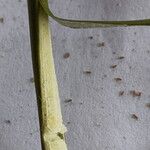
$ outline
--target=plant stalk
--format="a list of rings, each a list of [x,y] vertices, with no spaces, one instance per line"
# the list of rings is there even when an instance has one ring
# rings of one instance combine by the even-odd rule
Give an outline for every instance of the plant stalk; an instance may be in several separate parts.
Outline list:
[[[39,1],[45,12],[45,13],[55,20],[55,21],[64,26],[72,28],[77,28],[75,29],[82,28],[108,28],[117,27],[122,26],[120,27],[136,26],[150,26],[150,19],[133,20],[117,21],[103,21],[99,20],[101,21],[89,20],[79,20],[69,19],[61,18],[57,16],[54,15],[50,9],[48,4],[47,1],[49,0],[39,0]]]
[[[67,150],[67,149],[64,138],[64,134],[66,130],[66,129],[63,124],[60,106],[59,96],[56,76],[55,71],[53,56],[52,49],[51,36],[49,26],[48,16],[43,9],[38,1],[39,0],[28,0],[29,16],[30,31],[31,43],[32,54],[33,66],[35,82],[37,99],[38,101],[39,116],[40,124],[41,137],[42,147],[43,150]]]

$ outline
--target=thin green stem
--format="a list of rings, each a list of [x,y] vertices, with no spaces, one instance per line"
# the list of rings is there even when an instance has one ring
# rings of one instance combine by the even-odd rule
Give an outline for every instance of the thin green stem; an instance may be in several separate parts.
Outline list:
[[[137,20],[121,21],[99,21],[83,20],[78,20],[66,19],[55,16],[49,8],[47,1],[48,0],[39,0],[39,1],[46,13],[48,15],[51,17],[56,21],[62,25],[67,27],[74,28],[96,28],[100,27],[103,28],[101,27],[107,28],[105,27],[110,27],[125,26],[123,27],[132,26],[150,26],[150,19]]]

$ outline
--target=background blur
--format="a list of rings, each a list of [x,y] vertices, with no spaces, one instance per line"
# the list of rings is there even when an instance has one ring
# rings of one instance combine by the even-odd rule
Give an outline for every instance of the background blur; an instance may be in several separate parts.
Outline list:
[[[66,136],[66,140],[68,145],[68,150],[150,150],[150,55],[150,27],[115,28],[109,29],[94,29],[78,30],[66,28],[58,24],[50,18],[51,25],[54,56],[60,94],[61,103],[64,122],[68,129]],[[29,31],[27,0],[1,0],[0,3],[0,150],[41,150],[40,144],[39,125],[33,75]],[[91,0],[52,0],[48,2],[54,13],[59,16],[67,18],[102,20],[120,20],[150,18],[150,4],[148,0]]]

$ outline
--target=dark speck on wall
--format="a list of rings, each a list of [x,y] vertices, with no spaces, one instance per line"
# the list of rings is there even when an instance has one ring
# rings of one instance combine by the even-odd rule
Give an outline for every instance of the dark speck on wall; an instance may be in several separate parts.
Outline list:
[[[147,103],[145,106],[150,109],[150,103]]]
[[[34,134],[32,133],[28,133],[32,136]]]
[[[4,18],[0,18],[0,23],[3,23],[4,22]]]
[[[10,125],[11,123],[11,121],[10,120],[6,120],[3,122]]]
[[[119,94],[119,96],[123,96],[124,95],[124,91],[120,91]]]
[[[113,79],[117,82],[122,81],[122,79],[118,77]]]
[[[97,47],[104,47],[105,46],[105,42],[99,42],[101,43],[97,43]]]
[[[92,40],[93,38],[93,36],[89,36],[88,39]]]
[[[72,99],[67,99],[63,102],[68,103],[72,102]]]
[[[137,115],[135,114],[131,114],[131,118],[137,121],[139,119]]]
[[[102,76],[105,78],[108,76],[105,74]]]
[[[87,70],[82,72],[85,74],[89,74],[93,73],[89,70]]]
[[[113,69],[117,67],[117,65],[112,65],[109,67]]]
[[[69,58],[70,56],[70,52],[69,54],[68,52],[64,54],[63,57],[65,59]]]
[[[133,90],[129,92],[131,93],[130,94],[134,97],[140,97],[142,94],[142,92],[137,91]]]
[[[120,56],[116,59],[124,59],[126,57],[122,56]]]
[[[105,73],[102,77],[102,80],[108,77],[107,76]]]

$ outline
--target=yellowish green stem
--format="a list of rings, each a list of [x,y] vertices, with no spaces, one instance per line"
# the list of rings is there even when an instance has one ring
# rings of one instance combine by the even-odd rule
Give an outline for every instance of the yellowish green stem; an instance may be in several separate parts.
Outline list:
[[[42,128],[43,134],[42,132],[43,139],[45,146],[45,150],[65,150],[67,149],[65,143],[64,138],[63,136],[66,130],[66,129],[62,123],[62,119],[60,105],[58,90],[56,77],[55,73],[53,57],[52,50],[51,38],[49,29],[48,18],[47,14],[43,11],[42,7],[39,7],[39,18],[38,22],[39,26],[39,59],[40,65],[39,67],[40,71],[41,91],[41,97],[42,117],[43,119],[42,124]]]
[[[33,63],[35,80],[37,97],[38,99],[39,113],[41,136],[42,146],[43,150],[67,150],[66,144],[65,143],[64,134],[66,130],[65,126],[63,124],[60,106],[60,105],[57,82],[53,58],[52,49],[51,37],[48,19],[48,16],[43,9],[39,4],[37,0],[33,0],[32,3],[30,0],[28,1],[29,9],[30,26],[31,38],[32,51]]]

